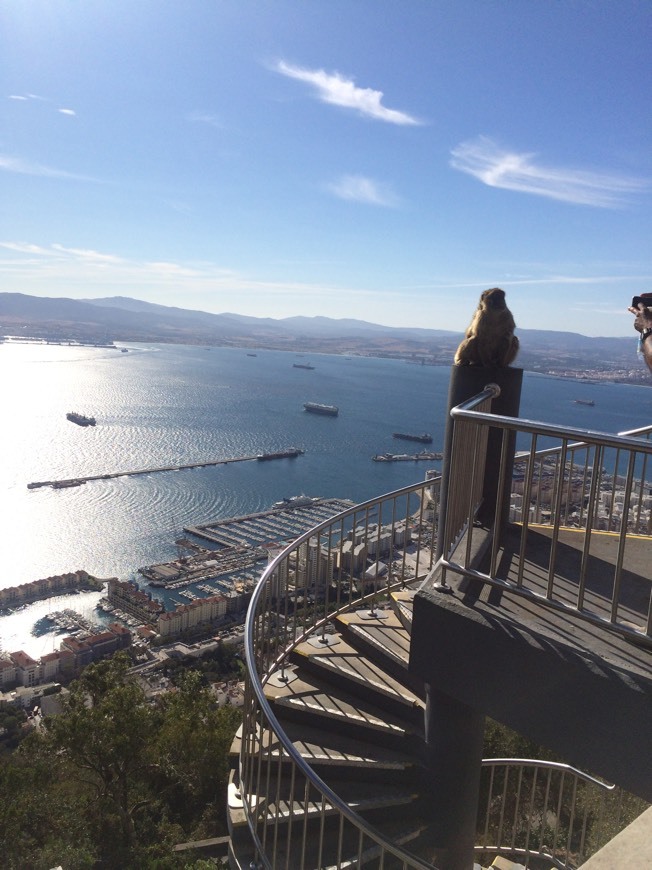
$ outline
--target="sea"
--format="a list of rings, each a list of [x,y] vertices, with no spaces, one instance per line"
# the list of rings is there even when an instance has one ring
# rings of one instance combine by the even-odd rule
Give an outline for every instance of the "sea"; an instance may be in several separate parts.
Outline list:
[[[433,434],[433,451],[443,447],[450,368],[375,358],[272,350],[148,344],[132,344],[109,348],[6,342],[0,345],[0,381],[2,393],[0,489],[3,543],[0,564],[0,589],[81,568],[100,578],[117,577],[143,583],[137,568],[178,557],[176,542],[185,527],[267,509],[276,501],[296,495],[348,498],[357,503],[423,479],[427,469],[441,467],[437,462],[377,463],[371,457],[382,452],[416,452],[426,445],[392,439],[393,431]],[[652,391],[649,387],[554,378],[526,372],[523,379],[521,417],[614,433],[652,423]],[[61,635],[43,629],[46,614],[69,607],[98,622],[98,594],[87,592],[37,602],[0,618],[0,646],[6,652],[22,649],[36,658],[57,648]],[[248,461],[177,471],[165,471],[91,481],[72,489],[28,488],[27,483],[236,458],[292,448],[303,449],[301,457],[264,462]],[[304,412],[304,401],[338,405],[340,414],[333,418]],[[95,427],[79,427],[65,418],[72,411],[97,418]],[[593,406],[574,403],[577,398],[595,402]]]

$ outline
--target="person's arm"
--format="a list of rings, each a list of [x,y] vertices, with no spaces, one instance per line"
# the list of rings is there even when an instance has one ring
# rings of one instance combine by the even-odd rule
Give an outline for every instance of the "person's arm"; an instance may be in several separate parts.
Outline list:
[[[641,351],[648,367],[652,372],[652,309],[639,304],[637,308],[629,308],[630,311],[636,315],[634,322],[634,329],[640,333]]]

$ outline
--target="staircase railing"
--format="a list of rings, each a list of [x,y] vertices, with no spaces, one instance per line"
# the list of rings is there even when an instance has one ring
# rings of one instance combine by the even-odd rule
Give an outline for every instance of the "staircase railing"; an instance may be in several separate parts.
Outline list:
[[[489,389],[451,411],[453,430],[450,483],[467,507],[461,514],[458,505],[453,528],[448,513],[439,569],[443,569],[443,583],[449,570],[536,600],[544,606],[566,611],[635,638],[652,636],[652,587],[648,574],[641,576],[636,537],[652,535],[652,426],[615,435],[490,414],[475,407],[486,400]],[[498,433],[501,446],[496,455],[499,485],[492,513],[497,518],[487,568],[481,571],[470,563],[479,505],[477,476],[481,463],[472,457],[482,450],[490,432]],[[509,520],[520,525],[517,571],[510,579],[498,577],[502,527],[500,522],[506,507]],[[543,588],[529,586],[525,569],[531,532],[545,531],[550,540],[547,564],[543,568]],[[596,564],[596,535],[610,533],[613,542],[612,571],[606,580],[604,564],[599,588],[589,580]],[[579,552],[579,570],[571,582],[560,582],[563,538],[571,529],[576,531],[575,549]],[[464,532],[467,546],[454,548]]]
[[[533,858],[546,858],[546,867],[578,867],[592,854],[610,840],[636,815],[644,809],[643,802],[632,799],[615,786],[604,783],[568,765],[555,762],[513,758],[484,759],[481,782],[481,806],[475,851],[478,860],[495,855],[504,855],[526,863]]]
[[[245,640],[248,674],[243,713],[243,734],[240,761],[240,795],[261,866],[275,870],[300,870],[322,866],[326,846],[335,846],[336,856],[328,858],[334,867],[360,867],[367,860],[376,859],[381,867],[391,859],[405,870],[429,870],[433,866],[404,851],[398,842],[391,842],[344,803],[302,758],[279,723],[265,695],[266,683],[290,684],[295,678],[289,656],[296,645],[308,638],[328,645],[330,622],[337,614],[361,607],[373,611],[386,605],[388,593],[424,578],[433,567],[440,484],[440,478],[430,476],[427,480],[348,509],[299,537],[268,565],[253,595],[246,622]],[[310,825],[316,825],[317,835],[309,836]]]

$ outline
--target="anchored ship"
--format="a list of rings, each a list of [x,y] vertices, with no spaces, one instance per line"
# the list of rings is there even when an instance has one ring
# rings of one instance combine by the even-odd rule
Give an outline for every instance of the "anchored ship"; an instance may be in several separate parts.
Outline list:
[[[576,399],[575,398],[574,403],[589,406],[594,406],[595,404],[596,403],[592,400]]]
[[[88,417],[83,415],[76,412],[70,412],[66,414],[66,418],[70,421],[75,423],[81,426],[96,426],[96,419],[93,417]]]
[[[323,404],[319,403],[307,402],[303,406],[306,411],[314,413],[332,416],[338,416],[339,410],[337,406]]]
[[[419,434],[412,434],[397,432],[393,432],[392,437],[394,438],[425,443],[432,443],[433,439],[431,434],[426,432]]]
[[[284,458],[295,458],[300,455],[303,455],[304,451],[299,448],[293,447],[283,451],[260,454],[256,457],[258,461],[263,461]]]
[[[294,368],[310,370],[314,370],[315,366],[309,364],[305,364],[295,363],[293,365]]]

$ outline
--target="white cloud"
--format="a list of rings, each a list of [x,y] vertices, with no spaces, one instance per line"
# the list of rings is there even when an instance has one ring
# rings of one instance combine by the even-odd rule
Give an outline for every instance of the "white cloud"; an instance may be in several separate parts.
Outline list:
[[[367,177],[356,175],[345,175],[327,186],[328,190],[340,198],[351,201],[387,207],[398,205],[398,200],[385,186]]]
[[[474,177],[488,186],[532,194],[575,204],[609,208],[624,204],[629,195],[642,191],[650,187],[649,181],[614,173],[549,166],[537,163],[535,153],[509,151],[500,147],[490,138],[482,136],[462,143],[452,150],[451,166]]]
[[[322,70],[310,70],[280,61],[276,66],[276,70],[286,76],[310,84],[317,90],[318,98],[326,103],[352,109],[364,116],[399,125],[419,125],[423,123],[413,116],[401,111],[388,108],[382,105],[383,91],[357,87],[353,80],[345,78],[338,73],[330,74]]]
[[[218,129],[223,129],[224,126],[217,116],[207,112],[201,112],[197,111],[189,114],[188,119],[192,122],[203,123]]]
[[[70,116],[76,116],[76,114],[75,110],[68,108],[62,108],[58,109],[59,113]]]
[[[13,173],[51,178],[57,178],[81,181],[96,181],[96,179],[86,176],[50,167],[8,155],[0,154],[0,171],[4,171]]]

